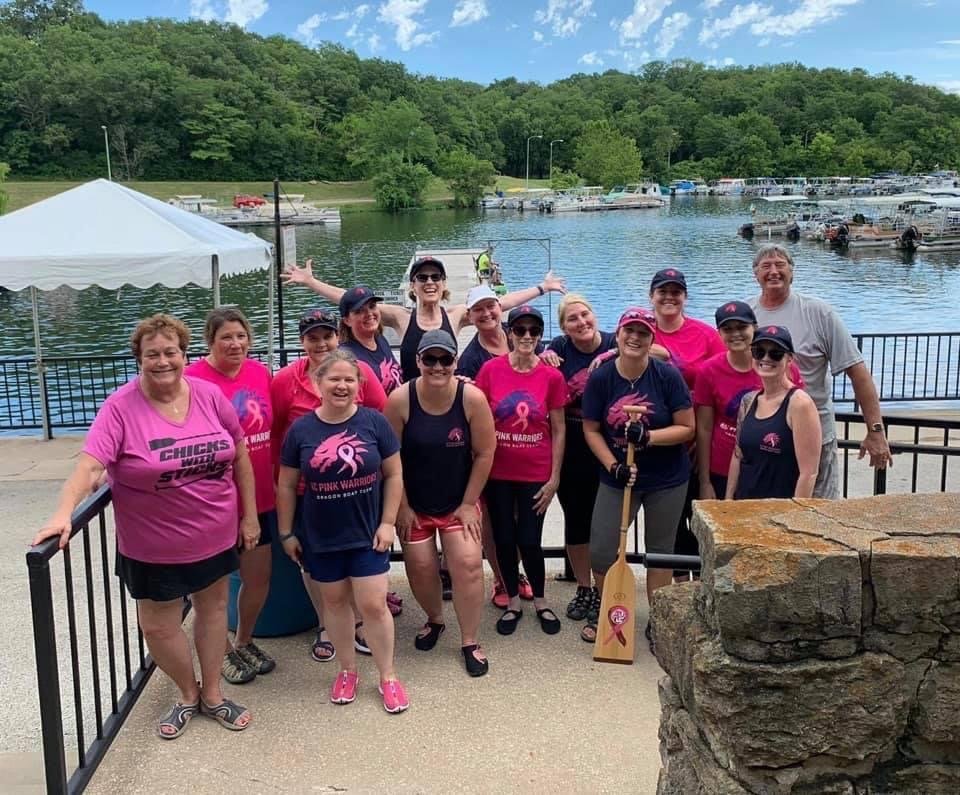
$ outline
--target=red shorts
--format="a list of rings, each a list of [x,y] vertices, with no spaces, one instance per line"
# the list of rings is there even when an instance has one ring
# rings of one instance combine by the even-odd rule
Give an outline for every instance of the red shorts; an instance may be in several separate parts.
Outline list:
[[[444,516],[433,516],[417,513],[410,531],[408,543],[420,543],[434,538],[435,532],[445,533],[459,531],[463,531],[463,525],[459,518],[452,513]],[[476,506],[482,517],[482,509],[479,501]]]

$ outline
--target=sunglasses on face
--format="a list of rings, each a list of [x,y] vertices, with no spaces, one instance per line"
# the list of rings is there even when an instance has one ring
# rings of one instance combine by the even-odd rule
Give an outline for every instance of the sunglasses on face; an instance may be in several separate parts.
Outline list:
[[[515,337],[522,338],[527,336],[534,337],[542,336],[542,328],[538,326],[516,325],[510,328]]]
[[[780,362],[785,356],[787,351],[781,348],[759,347],[752,347],[751,352],[754,360],[761,361],[766,357],[775,362]]]
[[[414,278],[417,282],[424,283],[430,281],[438,283],[444,280],[443,274],[432,272],[430,273],[417,273]]]
[[[455,360],[454,356],[448,353],[439,355],[425,354],[421,355],[420,358],[421,363],[426,367],[431,368],[439,365],[445,368],[453,365]]]

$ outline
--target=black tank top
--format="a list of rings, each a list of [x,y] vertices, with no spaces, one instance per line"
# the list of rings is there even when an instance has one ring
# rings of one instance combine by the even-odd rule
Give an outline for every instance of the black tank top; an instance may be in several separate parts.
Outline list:
[[[420,372],[416,362],[417,349],[423,334],[427,332],[417,324],[417,311],[415,306],[412,311],[406,331],[401,341],[400,350],[400,362],[403,381],[407,382],[419,376]],[[446,331],[456,340],[456,335],[445,311],[442,306],[440,310],[442,320],[440,328]]]
[[[742,455],[739,477],[734,499],[793,498],[799,474],[792,431],[787,423],[786,417],[789,403],[796,388],[789,390],[777,411],[770,417],[763,419],[756,418],[757,396],[753,398],[751,405],[738,430],[738,442]]]
[[[444,415],[435,415],[425,412],[419,403],[415,379],[409,382],[409,418],[404,427],[401,443],[401,459],[407,499],[415,512],[431,516],[444,516],[453,512],[462,502],[472,469],[473,460],[470,427],[467,420],[463,402],[464,382],[458,382],[456,394],[450,409]]]

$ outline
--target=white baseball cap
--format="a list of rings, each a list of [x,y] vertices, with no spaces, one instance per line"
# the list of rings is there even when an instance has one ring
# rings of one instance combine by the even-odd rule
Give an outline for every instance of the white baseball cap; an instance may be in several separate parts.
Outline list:
[[[468,292],[466,300],[466,307],[470,309],[479,302],[489,299],[495,299],[499,304],[499,297],[488,285],[483,284],[472,287]]]

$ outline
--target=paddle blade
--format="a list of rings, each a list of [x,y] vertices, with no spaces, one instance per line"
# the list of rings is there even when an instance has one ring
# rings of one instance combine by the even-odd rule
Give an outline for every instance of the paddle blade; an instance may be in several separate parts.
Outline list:
[[[593,656],[594,660],[604,662],[632,664],[635,655],[636,583],[634,574],[622,556],[609,569],[605,578]]]

